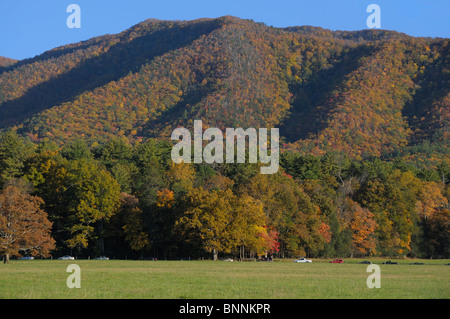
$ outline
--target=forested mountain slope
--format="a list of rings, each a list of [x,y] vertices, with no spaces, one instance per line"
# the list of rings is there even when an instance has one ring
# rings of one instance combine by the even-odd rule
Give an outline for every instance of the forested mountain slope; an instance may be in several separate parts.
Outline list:
[[[177,125],[190,127],[195,119],[202,119],[205,127],[279,127],[284,141],[283,148],[320,155],[330,150],[342,151],[353,157],[384,156],[424,157],[433,161],[448,156],[449,122],[449,39],[416,38],[392,31],[376,30],[348,31],[333,31],[312,27],[275,28],[248,20],[227,16],[222,18],[187,21],[146,20],[116,35],[107,35],[53,49],[33,58],[0,66],[0,127],[5,128],[13,127],[34,141],[47,138],[61,144],[81,137],[91,144],[104,142],[113,137],[124,136],[131,141],[139,141],[151,137],[167,137]]]

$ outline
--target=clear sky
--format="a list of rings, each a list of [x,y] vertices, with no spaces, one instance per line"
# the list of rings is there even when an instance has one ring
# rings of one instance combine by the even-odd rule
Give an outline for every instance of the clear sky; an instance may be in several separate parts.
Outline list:
[[[381,9],[381,28],[401,32],[415,36],[438,37],[450,37],[450,0],[291,0],[128,0],[124,1],[110,0],[0,0],[0,55],[16,59],[20,59],[32,57],[52,48],[70,43],[82,41],[100,35],[118,33],[148,18],[172,20],[189,20],[206,17],[211,18],[230,15],[265,23],[275,27],[310,25],[335,30],[358,30],[367,29],[366,20],[369,15],[366,11],[368,4],[378,4]],[[67,5],[74,3],[81,7],[81,29],[69,29],[65,22],[70,14],[66,12]]]

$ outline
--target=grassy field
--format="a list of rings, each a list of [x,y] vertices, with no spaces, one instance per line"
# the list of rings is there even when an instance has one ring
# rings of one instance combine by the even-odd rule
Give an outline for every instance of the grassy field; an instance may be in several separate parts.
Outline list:
[[[76,260],[72,261],[48,260],[12,261],[8,264],[0,264],[0,298],[16,298],[20,299],[33,298],[121,298],[142,298],[235,299],[286,299],[307,298],[311,299],[354,298],[382,298],[395,299],[424,298],[428,299],[441,298],[450,299],[450,271],[449,260],[425,260],[423,265],[410,265],[413,260],[398,260],[398,265],[382,265],[382,260],[371,260],[381,266],[381,288],[369,289],[366,284],[367,276],[367,265],[359,264],[357,259],[350,259],[341,264],[332,264],[325,260],[315,260],[310,264],[302,264],[284,260],[271,262],[173,261]],[[66,272],[67,266],[74,263],[81,267],[81,289],[69,289],[66,284],[66,280],[70,273]]]

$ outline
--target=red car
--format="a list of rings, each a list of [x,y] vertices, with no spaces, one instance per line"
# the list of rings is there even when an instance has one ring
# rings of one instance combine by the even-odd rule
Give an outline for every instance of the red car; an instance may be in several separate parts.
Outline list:
[[[330,263],[343,263],[343,260],[341,259],[337,259],[330,261]]]

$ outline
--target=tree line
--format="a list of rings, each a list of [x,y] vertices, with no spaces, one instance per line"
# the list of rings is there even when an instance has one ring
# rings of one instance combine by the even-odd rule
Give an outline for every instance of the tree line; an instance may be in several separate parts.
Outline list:
[[[280,170],[274,175],[261,175],[259,164],[174,164],[171,160],[172,143],[167,140],[150,139],[132,144],[127,140],[118,138],[99,145],[90,146],[80,139],[61,146],[48,141],[37,143],[21,137],[11,130],[0,134],[0,254],[4,256],[29,256],[56,257],[69,254],[84,258],[106,255],[118,259],[156,258],[160,259],[217,258],[228,256],[241,259],[265,257],[291,258],[301,256],[316,257],[409,256],[428,258],[449,258],[449,224],[450,170],[448,162],[443,161],[437,166],[428,168],[400,159],[382,160],[378,157],[356,160],[338,152],[315,156],[288,150],[280,154]]]

